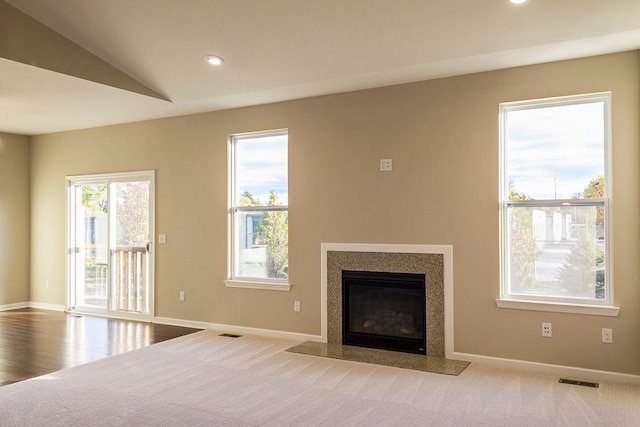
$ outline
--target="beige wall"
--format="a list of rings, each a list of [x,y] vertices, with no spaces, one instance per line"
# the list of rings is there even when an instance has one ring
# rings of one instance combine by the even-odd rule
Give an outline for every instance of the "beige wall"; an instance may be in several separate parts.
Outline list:
[[[34,137],[32,148],[32,235],[31,299],[44,303],[64,304],[65,256],[65,175],[152,169],[157,171],[156,233],[167,233],[168,244],[156,246],[156,316],[314,334],[320,334],[320,243],[360,243],[452,244],[454,251],[455,351],[460,352],[628,373],[640,375],[640,246],[639,137],[640,97],[638,52],[620,54],[505,70],[240,109]],[[615,299],[621,310],[617,318],[498,309],[494,301],[499,295],[498,189],[498,106],[499,102],[595,92],[613,91],[613,120]],[[225,288],[222,281],[226,276],[227,135],[237,132],[289,128],[290,274],[292,292],[284,292]],[[606,345],[599,341],[602,326],[614,329],[614,344]],[[540,322],[553,321],[554,338],[541,338]],[[393,172],[379,173],[380,158],[393,158]],[[302,312],[293,313],[293,300],[302,302]],[[180,290],[186,291],[186,302],[177,300]],[[51,280],[52,289],[43,289],[46,279]]]
[[[0,133],[0,306],[17,303],[23,303],[29,300],[29,210],[30,186],[29,177],[30,149],[28,137]]]

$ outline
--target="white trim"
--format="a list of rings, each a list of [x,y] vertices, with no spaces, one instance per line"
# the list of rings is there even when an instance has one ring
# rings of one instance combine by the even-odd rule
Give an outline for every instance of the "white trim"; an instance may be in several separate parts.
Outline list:
[[[445,357],[450,359],[454,351],[454,328],[453,305],[453,245],[414,245],[392,244],[354,244],[332,243],[321,243],[321,340],[326,343],[328,338],[327,329],[327,252],[332,251],[355,252],[374,252],[442,254],[444,265],[444,321]]]
[[[28,307],[54,311],[64,312],[65,310],[65,305],[53,304],[30,301],[28,302]]]
[[[15,303],[10,304],[0,305],[0,312],[4,311],[21,309],[28,308],[35,308],[53,311],[65,312],[65,305],[52,304],[30,301],[27,302]]]
[[[162,317],[155,317],[152,323],[194,328],[207,329],[238,334],[245,334],[297,341],[307,341],[322,342],[321,336],[306,334],[266,329],[246,327],[232,325],[204,322],[178,319]]]
[[[29,303],[23,302],[21,303],[14,303],[10,304],[0,305],[0,312],[5,311],[19,309],[27,308],[30,307]]]
[[[91,316],[102,317],[113,319],[129,320],[133,321],[151,323],[153,319],[153,317],[149,315],[143,315],[136,313],[131,313],[116,311],[115,310],[106,312],[103,310],[91,310],[91,308],[82,307],[78,309],[68,310],[66,311],[70,314],[83,315]]]
[[[495,299],[498,308],[527,310],[549,312],[553,312],[592,315],[617,317],[619,313],[619,307],[615,306],[606,306],[586,305],[566,303],[525,300],[500,299]]]
[[[502,302],[498,303],[498,307],[505,308],[587,314],[610,316],[618,316],[619,307],[613,307],[614,299],[613,237],[614,235],[612,201],[612,181],[613,171],[611,149],[612,151],[611,116],[612,95],[610,91],[510,102],[499,103],[499,192],[499,204],[500,272],[500,300],[517,300],[521,302],[530,301],[530,306],[512,304],[501,306]],[[588,304],[581,304],[580,298],[554,298],[547,308],[538,305],[540,294],[530,297],[509,293],[509,272],[508,209],[513,206],[553,206],[559,203],[567,203],[586,206],[604,203],[605,220],[604,227],[605,239],[604,243],[606,299],[600,309],[597,302],[590,305],[593,309],[584,309]],[[604,148],[603,157],[605,182],[605,196],[600,199],[578,199],[562,200],[558,199],[515,201],[509,200],[508,158],[507,120],[506,116],[509,112],[558,106],[572,106],[590,103],[602,103],[604,108]]]
[[[291,286],[289,283],[273,282],[269,282],[246,280],[224,280],[225,287],[236,288],[255,289],[266,290],[287,291],[287,292],[291,290]]]
[[[66,175],[67,198],[65,215],[66,219],[65,231],[66,239],[65,286],[65,305],[64,309],[72,313],[85,314],[146,322],[150,322],[155,312],[155,252],[157,246],[155,240],[155,223],[156,173],[154,169],[145,170],[111,173],[99,173],[87,175]],[[109,308],[110,302],[108,301],[106,309],[95,309],[84,307],[74,308],[75,299],[75,288],[72,284],[72,276],[74,272],[72,266],[75,261],[75,255],[71,253],[72,234],[74,233],[73,225],[75,221],[75,200],[71,200],[72,186],[76,184],[106,183],[108,193],[107,200],[111,200],[111,184],[115,182],[131,182],[137,179],[149,182],[149,230],[148,243],[150,247],[148,251],[149,266],[148,278],[149,282],[148,295],[149,312],[145,314],[131,313],[125,313]],[[107,231],[109,242],[107,249],[111,250],[111,215],[109,213]],[[113,258],[109,254],[109,269]],[[113,210],[109,205],[109,211]]]
[[[155,175],[155,169],[150,169],[148,170],[139,170],[128,172],[104,173],[100,173],[84,175],[67,175],[66,178],[69,181],[84,183],[101,182],[107,179],[114,182],[126,181],[133,177],[139,177],[143,178],[147,177],[151,174]]]
[[[622,373],[581,368],[561,365],[557,365],[503,358],[493,357],[472,354],[453,352],[454,359],[491,366],[503,368],[513,369],[562,377],[579,380],[592,381],[604,381],[640,385],[640,375],[626,374]]]
[[[259,278],[248,278],[236,276],[236,257],[238,242],[238,237],[236,234],[236,215],[238,211],[254,209],[259,210],[277,210],[288,211],[288,198],[286,205],[280,205],[276,208],[267,206],[249,207],[240,207],[236,198],[237,171],[236,164],[236,150],[238,142],[244,139],[263,137],[286,137],[287,141],[287,160],[288,158],[288,128],[280,128],[271,130],[237,133],[229,135],[227,139],[227,252],[227,276],[229,279],[225,281],[225,286],[229,287],[242,288],[272,290],[282,290],[289,291],[290,287],[288,284],[279,286],[273,286],[269,283],[265,285],[263,281]],[[288,187],[288,177],[287,179],[287,189]]]

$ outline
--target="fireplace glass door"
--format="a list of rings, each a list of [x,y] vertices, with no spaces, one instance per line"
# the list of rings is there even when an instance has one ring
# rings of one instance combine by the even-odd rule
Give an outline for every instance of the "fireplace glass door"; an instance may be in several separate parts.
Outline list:
[[[426,305],[425,274],[374,272],[352,271],[342,271],[343,302],[343,344],[422,354],[426,354]]]

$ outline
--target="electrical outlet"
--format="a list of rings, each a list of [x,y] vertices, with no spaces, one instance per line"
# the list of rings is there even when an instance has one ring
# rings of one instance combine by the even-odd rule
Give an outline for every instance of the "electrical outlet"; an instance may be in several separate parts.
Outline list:
[[[602,342],[605,343],[612,343],[613,338],[613,334],[612,329],[608,328],[602,328]]]
[[[300,301],[294,301],[294,311],[296,312],[300,312]]]
[[[552,324],[550,323],[543,322],[542,325],[542,336],[545,337],[552,337]]]
[[[180,291],[179,294],[179,300],[181,301],[185,301],[185,293],[184,291]]]

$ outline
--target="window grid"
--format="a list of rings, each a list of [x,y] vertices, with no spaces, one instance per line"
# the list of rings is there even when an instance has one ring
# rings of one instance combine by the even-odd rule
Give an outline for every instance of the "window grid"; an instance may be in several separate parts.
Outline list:
[[[501,131],[501,212],[500,219],[501,241],[501,298],[524,301],[595,305],[612,305],[613,295],[609,241],[610,218],[609,213],[610,173],[609,160],[609,94],[590,95],[501,104],[500,109]],[[602,180],[592,180],[589,185],[605,184],[594,194],[573,194],[571,198],[553,198],[529,197],[515,190],[510,173],[514,166],[510,164],[510,139],[509,114],[513,112],[568,106],[602,103],[603,138],[602,163],[603,167]],[[580,261],[594,259],[592,264],[579,269]],[[546,267],[548,278],[540,280]],[[586,279],[576,279],[581,273]],[[584,285],[574,285],[582,281],[586,281]]]
[[[230,136],[229,157],[229,214],[230,218],[229,255],[229,276],[232,281],[261,282],[280,284],[288,284],[288,182],[287,162],[288,140],[286,130],[273,131],[234,135]]]

